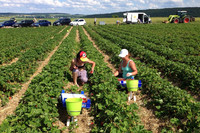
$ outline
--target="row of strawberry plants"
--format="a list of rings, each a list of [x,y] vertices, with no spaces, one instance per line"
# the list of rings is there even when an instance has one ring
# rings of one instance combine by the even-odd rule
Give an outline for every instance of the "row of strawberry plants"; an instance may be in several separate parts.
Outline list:
[[[176,127],[177,131],[182,129],[183,131],[190,132],[194,132],[199,130],[200,128],[200,103],[195,101],[194,98],[189,95],[186,91],[174,86],[168,81],[166,79],[162,79],[159,72],[155,69],[148,67],[146,67],[146,64],[140,62],[140,61],[133,59],[136,64],[138,70],[138,74],[136,75],[136,79],[138,79],[142,80],[142,94],[147,94],[147,96],[151,99],[149,103],[155,111],[155,115],[161,118],[161,119],[165,118],[170,119],[171,125],[172,123],[172,128]],[[119,56],[118,58],[119,51],[122,47],[119,45],[117,45],[109,40],[104,39],[104,38],[95,32],[89,27],[85,26],[86,29],[92,37],[96,42],[100,49],[112,57],[110,61],[115,65],[118,66],[120,62],[119,61]],[[129,51],[133,51],[131,50],[129,49]],[[163,131],[165,130],[164,128]]]
[[[114,27],[106,26],[101,26],[98,28],[102,28],[105,32],[109,31],[110,32],[111,30],[113,35],[117,35],[120,34],[120,37],[128,41],[129,41],[137,43],[154,52],[161,56],[163,56],[168,60],[175,61],[175,62],[177,61],[181,63],[184,63],[193,68],[191,69],[198,70],[199,72],[200,64],[200,56],[190,56],[186,55],[180,50],[173,50],[170,48],[163,45],[157,45],[151,42],[145,40],[141,37],[142,38],[136,38],[134,34],[133,34],[128,31],[120,31],[122,30]],[[108,28],[109,27],[111,28]]]
[[[25,50],[39,45],[45,41],[47,37],[48,38],[49,38],[62,29],[60,28],[51,29],[45,28],[36,29],[38,28],[32,30],[28,29],[17,29],[19,30],[14,29],[6,31],[2,34],[4,38],[0,43],[1,48],[0,53],[0,64],[5,63],[6,63],[17,57],[19,58],[19,56],[25,52]],[[12,35],[8,35],[11,31]]]
[[[189,89],[197,93],[198,94],[200,93],[199,89],[200,85],[200,73],[192,69],[187,65],[182,63],[170,61],[171,60],[167,60],[162,56],[160,56],[153,52],[134,42],[131,42],[121,38],[121,35],[118,35],[117,37],[110,33],[109,31],[105,32],[95,27],[92,27],[95,31],[99,33],[101,36],[110,40],[115,43],[121,47],[128,49],[133,52],[130,53],[135,57],[140,57],[140,59],[148,64],[151,64],[153,68],[157,68],[158,69],[166,76],[168,76],[168,78],[176,82],[178,82],[180,83],[180,87],[183,88]]]
[[[58,104],[58,99],[63,88],[63,87],[68,81],[65,73],[69,68],[65,66],[71,61],[73,57],[73,53],[71,52],[76,44],[75,41],[76,32],[74,27],[68,36],[63,42],[55,53],[51,58],[47,66],[44,67],[42,72],[33,79],[29,87],[16,110],[14,115],[8,116],[3,122],[0,126],[0,132],[25,132],[29,133],[34,132],[56,132],[60,133],[62,131],[52,124],[57,121],[59,116],[57,104]],[[65,35],[68,32],[64,31]]]
[[[95,120],[93,127],[92,132],[147,132],[141,124],[140,126],[140,121],[138,115],[135,113],[138,108],[136,104],[127,105],[127,94],[123,91],[119,91],[116,89],[118,84],[118,82],[116,78],[112,76],[112,72],[110,68],[107,67],[107,63],[104,62],[103,58],[104,58],[93,45],[92,43],[84,33],[82,27],[79,27],[81,42],[82,50],[86,51],[88,57],[96,63],[94,74],[89,78],[90,83],[88,86],[90,91],[93,95],[90,97],[92,101],[92,110],[91,112],[93,116],[95,116],[94,120]],[[118,51],[119,53],[119,48]]]
[[[165,46],[169,47],[174,50],[179,50],[183,52],[184,54],[189,55],[198,55],[200,50],[198,41],[199,42],[200,41],[199,38],[198,30],[200,30],[200,29],[198,26],[194,25],[180,25],[176,26],[176,25],[171,26],[163,25],[152,25],[136,26],[132,26],[124,25],[119,27],[113,26],[116,28],[122,30],[120,31],[125,31],[131,33],[135,38],[143,40],[143,41],[152,42],[157,45],[159,45],[161,44]],[[168,30],[172,28],[173,27],[178,29],[171,31]],[[114,27],[112,26],[106,26],[109,27]]]
[[[53,39],[51,38],[44,42],[41,46],[35,47],[26,51],[17,62],[12,64],[12,65],[0,67],[0,80],[1,78],[0,85],[0,97],[2,101],[1,102],[2,105],[5,105],[8,100],[8,97],[10,97],[20,89],[19,85],[24,82],[28,80],[31,75],[35,72],[39,64],[39,61],[41,61],[45,59],[50,51],[52,51],[59,43],[70,27],[68,27],[62,33],[55,35],[55,37]]]

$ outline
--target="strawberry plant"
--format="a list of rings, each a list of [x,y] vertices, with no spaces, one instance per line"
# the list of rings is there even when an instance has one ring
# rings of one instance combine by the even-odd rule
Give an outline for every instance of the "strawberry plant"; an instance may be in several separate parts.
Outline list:
[[[199,113],[200,105],[198,102],[194,100],[194,98],[185,91],[177,87],[174,87],[170,82],[165,79],[160,78],[160,73],[155,69],[148,67],[149,66],[137,60],[133,60],[136,64],[138,69],[138,73],[136,77],[137,79],[141,79],[143,84],[142,91],[143,94],[147,94],[150,100],[149,105],[156,109],[155,113],[156,115],[157,116],[163,119],[168,118],[166,119],[171,119],[172,124],[173,126],[171,127],[177,127],[181,130],[191,132],[196,131],[200,128],[199,125],[199,120],[198,122],[200,111]],[[120,61],[117,60],[119,52],[116,55],[116,50],[117,52],[120,48],[121,50],[120,45],[116,45],[109,40],[104,39],[103,37],[96,33],[97,32],[92,31],[90,27],[85,26],[85,27],[95,41],[99,48],[103,50],[112,57],[111,63],[112,62],[115,64],[119,65]],[[172,121],[176,119],[179,119],[180,121],[175,123]],[[112,47],[116,47],[112,53]],[[163,131],[166,130],[164,127]]]

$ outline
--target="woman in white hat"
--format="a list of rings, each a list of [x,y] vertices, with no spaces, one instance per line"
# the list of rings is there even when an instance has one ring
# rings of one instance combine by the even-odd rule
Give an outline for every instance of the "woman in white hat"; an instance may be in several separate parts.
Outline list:
[[[130,55],[127,49],[122,49],[119,55],[119,57],[123,58],[122,59],[122,62],[120,63],[119,68],[114,74],[114,76],[117,76],[122,73],[122,78],[127,79],[134,79],[134,77],[137,73],[137,69],[135,63],[130,59]]]

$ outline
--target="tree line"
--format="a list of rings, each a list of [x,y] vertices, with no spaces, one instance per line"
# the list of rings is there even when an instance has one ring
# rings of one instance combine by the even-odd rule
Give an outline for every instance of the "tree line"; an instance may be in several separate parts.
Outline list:
[[[136,10],[128,11],[120,12],[105,14],[97,14],[84,16],[84,17],[89,18],[95,18],[93,17],[100,18],[110,18],[123,17],[123,13],[128,12],[144,12],[152,17],[168,17],[170,15],[175,15],[177,11],[183,10],[188,12],[188,15],[195,17],[200,17],[200,7],[184,7],[182,8],[172,8],[156,9],[140,10]]]

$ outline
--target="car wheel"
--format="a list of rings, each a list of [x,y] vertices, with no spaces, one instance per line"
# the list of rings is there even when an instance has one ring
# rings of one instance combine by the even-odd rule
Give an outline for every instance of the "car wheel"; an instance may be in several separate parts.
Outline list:
[[[50,24],[47,25],[50,26]]]

